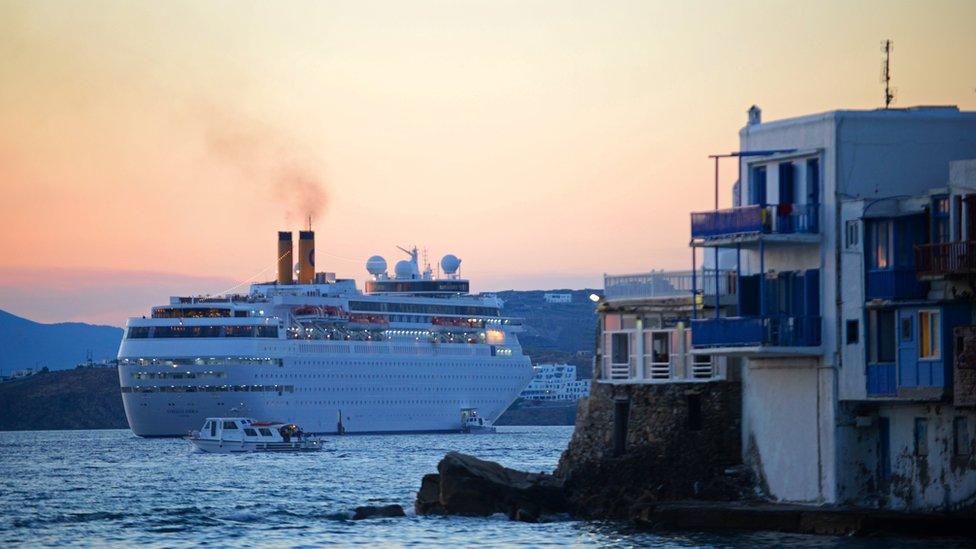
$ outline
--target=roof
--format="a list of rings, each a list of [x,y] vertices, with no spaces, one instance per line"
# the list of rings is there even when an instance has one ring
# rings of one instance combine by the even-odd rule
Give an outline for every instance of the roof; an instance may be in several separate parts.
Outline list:
[[[958,106],[951,105],[945,106],[917,106],[902,108],[859,110],[847,110],[841,109],[775,120],[752,125],[747,125],[740,129],[740,134],[746,134],[761,131],[808,124],[823,121],[845,119],[936,119],[957,119],[976,120],[976,111],[960,111]]]

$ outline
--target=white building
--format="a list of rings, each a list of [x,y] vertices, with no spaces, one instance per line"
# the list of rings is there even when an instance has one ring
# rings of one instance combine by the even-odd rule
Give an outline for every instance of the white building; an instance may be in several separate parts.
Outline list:
[[[726,362],[724,357],[713,357],[706,353],[692,354],[690,321],[697,314],[714,314],[716,287],[719,307],[727,307],[735,297],[734,273],[711,269],[699,271],[697,277],[703,286],[697,289],[692,271],[658,271],[621,275],[604,275],[604,297],[598,308],[601,334],[597,350],[595,371],[601,383],[667,383],[697,381],[713,381],[725,379]],[[691,297],[699,290],[703,290],[707,299]]]
[[[572,293],[544,293],[544,299],[546,303],[555,304],[563,304],[572,302]]]
[[[520,398],[531,400],[537,400],[556,401],[560,400],[575,401],[582,397],[588,396],[591,379],[577,379],[577,373],[576,366],[567,364],[542,364],[534,366],[535,376],[520,394]]]
[[[739,181],[734,188],[734,209],[692,213],[692,247],[710,256],[721,248],[736,253],[737,307],[731,315],[692,320],[692,353],[741,358],[743,390],[742,431],[743,455],[771,497],[791,502],[842,503],[917,509],[950,508],[976,498],[976,467],[972,447],[976,414],[953,401],[952,347],[963,342],[952,330],[973,324],[972,287],[952,281],[976,272],[976,164],[949,164],[976,155],[976,112],[961,112],[953,106],[867,111],[835,111],[761,124],[758,116],[740,131]]]

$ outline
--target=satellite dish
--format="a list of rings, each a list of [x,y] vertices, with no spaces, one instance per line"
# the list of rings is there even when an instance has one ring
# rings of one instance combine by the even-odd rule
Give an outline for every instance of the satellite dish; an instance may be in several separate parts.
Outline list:
[[[444,256],[441,260],[440,264],[442,269],[445,274],[451,275],[456,274],[460,266],[461,262],[459,258],[452,254],[449,254]]]
[[[387,271],[387,264],[385,259],[378,255],[374,255],[367,260],[366,267],[367,271],[372,275],[377,276],[383,274]]]
[[[415,265],[411,261],[405,260],[399,260],[395,266],[395,272],[396,278],[405,279],[413,278],[417,273]]]

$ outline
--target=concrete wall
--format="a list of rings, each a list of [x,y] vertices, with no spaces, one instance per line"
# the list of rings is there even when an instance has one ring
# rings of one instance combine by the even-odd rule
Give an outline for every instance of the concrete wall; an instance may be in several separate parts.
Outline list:
[[[971,451],[976,433],[976,411],[940,404],[880,404],[846,412],[844,451],[840,455],[845,471],[841,484],[843,488],[842,501],[850,504],[898,509],[929,510],[955,510],[976,504],[976,455]],[[890,435],[889,442],[890,478],[884,479],[881,470],[879,418],[888,418]],[[954,421],[957,416],[966,418],[970,449],[968,453],[956,454]],[[915,418],[928,419],[928,455],[917,455],[915,449]]]
[[[838,396],[840,400],[864,400],[867,392],[865,361],[866,357],[865,344],[866,339],[865,294],[864,244],[864,225],[860,220],[865,204],[863,200],[843,202],[840,227],[841,249],[840,259],[841,277],[844,282],[841,286],[841,298],[839,320],[841,324],[840,357],[838,372]],[[858,343],[846,344],[846,324],[847,320],[858,320]],[[850,247],[846,246],[846,221],[853,221],[856,225],[858,243]]]

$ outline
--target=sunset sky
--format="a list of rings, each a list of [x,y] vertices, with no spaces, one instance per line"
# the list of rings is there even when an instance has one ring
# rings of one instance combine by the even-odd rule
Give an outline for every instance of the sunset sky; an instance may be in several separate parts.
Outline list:
[[[302,228],[304,212],[314,211],[318,268],[363,281],[365,258],[378,252],[391,263],[401,257],[395,245],[427,246],[434,261],[447,252],[458,255],[476,290],[599,287],[602,273],[688,268],[689,211],[711,208],[712,167],[707,154],[734,150],[750,104],[762,106],[766,120],[840,108],[876,108],[882,101],[880,41],[891,37],[897,105],[948,104],[976,110],[976,2],[776,2],[527,1],[175,2],[0,0],[0,308],[40,321],[82,320],[117,325],[176,293],[217,293],[251,277],[272,278],[277,230]]]

